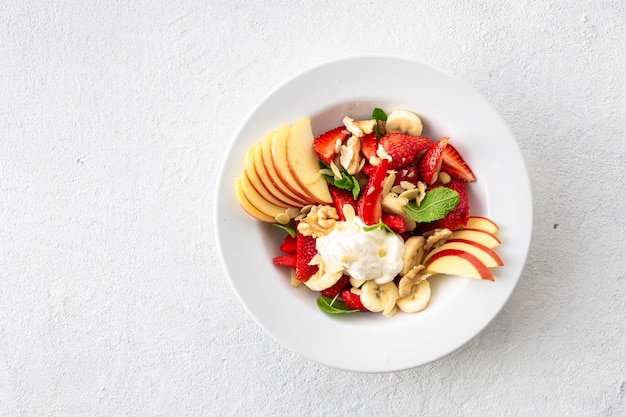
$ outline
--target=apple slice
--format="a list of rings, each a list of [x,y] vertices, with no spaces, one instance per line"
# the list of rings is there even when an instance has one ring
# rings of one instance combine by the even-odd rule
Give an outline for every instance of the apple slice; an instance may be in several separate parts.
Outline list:
[[[272,158],[271,141],[275,132],[273,132],[264,138],[260,144],[263,164],[264,165],[269,176],[274,184],[286,195],[290,198],[300,203],[299,208],[312,203],[307,196],[297,193],[290,185],[282,180],[277,171]]]
[[[257,219],[264,222],[274,223],[275,219],[261,212],[252,205],[247,199],[242,189],[241,184],[241,178],[235,178],[235,192],[237,199],[241,206],[248,214]]]
[[[246,154],[244,160],[244,168],[242,176],[246,175],[250,183],[260,195],[261,195],[270,203],[280,206],[290,206],[290,204],[282,200],[265,187],[255,168],[254,161],[254,147],[251,147]]]
[[[273,195],[285,204],[289,206],[302,207],[306,205],[300,201],[289,197],[283,190],[278,188],[276,184],[272,180],[269,175],[263,162],[262,152],[260,143],[254,147],[254,158],[253,156],[255,170],[258,176],[267,190]]]
[[[473,255],[481,261],[487,268],[502,266],[503,263],[500,257],[492,249],[473,241],[461,239],[452,239],[447,241],[439,247],[429,252],[423,261],[427,262],[430,257],[443,250],[452,249],[462,250]]]
[[[316,196],[314,195],[306,188],[301,187],[300,185],[294,177],[290,169],[287,156],[287,142],[289,134],[289,127],[285,125],[274,132],[271,136],[271,145],[270,143],[272,160],[277,173],[281,180],[291,188],[291,190],[310,201],[310,203],[315,203],[317,200]]]
[[[241,188],[249,203],[253,206],[259,211],[271,217],[275,218],[279,213],[285,213],[286,207],[282,206],[278,206],[273,204],[269,202],[260,195],[254,188],[250,183],[244,174],[240,179]]]
[[[479,229],[465,228],[453,232],[451,238],[452,239],[463,239],[473,241],[478,243],[491,249],[499,245],[502,242],[493,234]]]
[[[311,126],[311,122],[308,117],[297,122],[291,126],[287,140],[287,156],[289,167],[294,177],[301,187],[307,190],[309,194],[314,195],[317,203],[332,204],[332,198],[328,189],[328,185],[325,178],[320,174],[319,159],[312,146],[314,138]]]
[[[478,216],[470,216],[466,225],[465,228],[467,228],[483,230],[490,233],[495,234],[499,229],[498,225],[494,222],[486,217]]]
[[[494,279],[488,268],[477,258],[473,255],[462,250],[454,249],[445,249],[433,255],[424,263],[426,270],[434,274],[439,273],[439,274],[454,275],[471,278],[493,281]]]

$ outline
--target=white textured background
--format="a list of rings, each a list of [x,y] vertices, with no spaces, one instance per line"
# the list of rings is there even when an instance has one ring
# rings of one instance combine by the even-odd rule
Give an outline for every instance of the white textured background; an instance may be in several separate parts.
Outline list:
[[[586,1],[360,1],[262,2],[9,0],[0,2],[0,416],[274,416],[319,415],[626,416],[626,225],[624,205],[626,198],[626,7],[622,0]],[[326,368],[295,356],[264,333],[239,304],[226,279],[216,252],[213,228],[213,189],[226,146],[244,117],[271,89],[299,72],[332,59],[372,53],[393,55],[424,61],[464,79],[490,101],[513,130],[527,163],[533,188],[535,224],[527,268],[505,309],[482,334],[454,354],[418,369],[390,374],[353,374]]]

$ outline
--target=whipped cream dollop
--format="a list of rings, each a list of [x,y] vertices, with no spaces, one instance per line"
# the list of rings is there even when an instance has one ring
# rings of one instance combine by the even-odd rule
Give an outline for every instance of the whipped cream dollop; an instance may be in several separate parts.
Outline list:
[[[337,222],[334,229],[331,233],[316,240],[316,247],[324,262],[342,266],[344,273],[361,282],[374,279],[377,284],[382,284],[392,281],[402,268],[402,257],[404,246],[403,240],[399,235],[382,230],[378,228],[368,231],[363,230],[364,223],[357,216],[353,220]]]

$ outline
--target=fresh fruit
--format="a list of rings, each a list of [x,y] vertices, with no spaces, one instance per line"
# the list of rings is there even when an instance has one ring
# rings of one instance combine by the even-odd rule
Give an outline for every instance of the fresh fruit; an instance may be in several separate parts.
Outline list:
[[[412,286],[409,295],[403,298],[399,298],[396,302],[397,307],[402,311],[408,313],[416,313],[426,308],[430,300],[431,294],[430,284],[427,280],[423,280]]]
[[[398,170],[404,168],[413,162],[418,154],[432,146],[432,141],[426,137],[418,136],[412,136],[401,133],[388,133],[381,138],[379,143],[384,149],[387,154],[391,157],[391,161],[389,165],[389,169]]]
[[[462,250],[473,255],[481,261],[487,268],[502,266],[503,263],[500,257],[491,249],[483,245],[476,242],[464,239],[450,239],[442,245],[428,253],[424,260],[425,263],[430,257],[443,250],[452,249]]]
[[[333,298],[337,296],[349,283],[350,277],[344,274],[335,284],[328,288],[319,292],[323,295]]]
[[[296,237],[297,247],[297,252],[296,275],[297,280],[307,282],[319,269],[317,265],[309,265],[309,263],[317,253],[315,237],[305,236],[298,232]]]
[[[400,185],[400,183],[404,181],[409,182],[412,184],[416,184],[420,179],[419,174],[419,170],[417,166],[410,166],[397,171],[395,180],[393,185]]]
[[[466,225],[466,228],[479,229],[494,234],[500,229],[497,224],[491,220],[485,217],[479,216],[470,216]]]
[[[442,163],[441,170],[449,174],[453,178],[462,180],[468,182],[474,182],[476,179],[472,171],[463,159],[459,153],[452,145],[448,144],[444,150],[442,158]]]
[[[357,203],[353,196],[352,192],[349,190],[345,190],[329,184],[329,191],[333,200],[334,206],[341,221],[345,221],[346,219],[343,209],[344,205],[351,205],[356,213]]]
[[[319,159],[312,147],[313,141],[313,136],[310,119],[306,118],[297,122],[291,126],[287,142],[287,156],[289,167],[294,177],[301,187],[307,189],[310,194],[315,196],[316,202],[326,204],[332,203],[332,201],[325,178],[319,174]]]
[[[463,228],[463,229],[452,232],[452,239],[464,239],[476,242],[491,249],[495,248],[496,246],[500,245],[501,241],[492,233],[487,232],[483,230],[475,229]]]
[[[322,271],[318,270],[318,271],[305,281],[305,285],[310,289],[314,291],[320,291],[320,292],[329,288],[336,284],[342,277],[342,271]]]
[[[366,186],[361,192],[361,194],[357,203],[357,214],[366,225],[373,225],[379,223],[382,217],[382,205],[381,205],[383,186],[389,163],[388,159],[383,159],[374,172],[369,178]]]
[[[470,253],[463,250],[453,249],[446,249],[433,254],[424,264],[427,271],[434,274],[436,273],[450,275],[456,275],[465,277],[493,281],[494,279],[490,271],[480,260]]]
[[[428,148],[428,149],[421,159],[419,166],[421,178],[426,184],[430,185],[434,184],[437,180],[441,165],[443,152],[447,145],[449,140],[447,137],[442,137],[434,144]]]
[[[277,265],[293,268],[296,268],[297,262],[297,257],[295,253],[293,254],[287,254],[279,256],[273,258],[273,263]]]
[[[272,163],[278,176],[283,183],[288,185],[291,191],[301,198],[310,203],[315,203],[317,200],[317,196],[306,187],[302,187],[295,179],[289,167],[287,156],[287,142],[289,134],[289,125],[284,125],[272,133],[269,143]]]
[[[372,134],[367,134],[360,138],[361,144],[360,150],[368,162],[373,157],[377,156],[378,141],[377,141],[375,133],[370,133]]]
[[[381,219],[383,223],[396,233],[400,234],[406,231],[407,228],[405,219],[399,215],[387,213],[382,213],[382,217]]]
[[[281,201],[286,205],[292,207],[301,207],[307,202],[291,196],[291,193],[279,183],[274,181],[270,175],[263,159],[262,148],[261,143],[254,145],[252,159],[254,164],[254,168],[257,175],[263,186],[270,193]],[[253,178],[250,175],[249,178]]]
[[[391,133],[396,132],[405,133],[412,136],[418,136],[422,135],[423,125],[421,118],[414,112],[406,110],[394,110],[387,116],[387,120],[385,126],[386,133]]]
[[[317,154],[320,160],[328,164],[331,162],[336,155],[336,151],[338,148],[337,143],[342,144],[349,134],[347,132],[345,126],[340,126],[322,134],[314,139],[312,147]]]
[[[280,176],[272,155],[272,138],[281,127],[263,139],[260,144],[262,162],[271,180],[286,195],[301,203],[310,204],[312,199],[311,199],[304,193],[297,192],[297,185],[293,183],[287,183]],[[290,129],[285,124],[282,128]],[[282,135],[284,133],[278,133]]]
[[[260,211],[249,202],[244,193],[241,186],[241,178],[235,178],[235,194],[238,201],[243,209],[250,215],[260,221],[274,223],[275,219]]]
[[[395,283],[392,281],[382,284],[378,284],[373,280],[367,280],[361,287],[360,299],[364,307],[373,312],[381,312],[386,316],[393,315],[399,294],[398,296],[398,289]]]
[[[285,253],[289,254],[293,253],[294,255],[297,251],[297,238],[287,234],[284,239],[279,248],[279,250]]]
[[[246,153],[244,160],[244,169],[241,176],[247,176],[250,183],[266,200],[273,204],[288,207],[294,206],[288,202],[284,201],[280,195],[276,196],[273,193],[281,194],[276,191],[273,191],[267,188],[263,183],[256,170],[254,156],[255,148],[253,145]]]
[[[345,305],[351,309],[355,310],[364,311],[369,311],[362,303],[359,295],[354,293],[349,290],[343,290],[340,295]]]
[[[241,188],[247,199],[255,208],[269,216],[275,219],[277,215],[286,211],[286,207],[277,206],[267,201],[264,197],[260,195],[250,183],[246,175],[241,176]]]

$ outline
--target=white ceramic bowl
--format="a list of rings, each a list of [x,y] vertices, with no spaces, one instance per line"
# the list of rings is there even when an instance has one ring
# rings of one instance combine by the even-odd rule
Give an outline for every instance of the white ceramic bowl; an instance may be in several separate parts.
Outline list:
[[[255,108],[233,138],[224,161],[216,194],[215,224],[220,254],[232,287],[247,310],[262,327],[278,341],[305,358],[339,369],[362,372],[386,372],[412,368],[445,356],[471,340],[496,316],[511,294],[522,272],[530,244],[532,225],[532,201],[528,175],[518,146],[504,122],[484,98],[463,82],[441,71],[420,63],[392,57],[355,57],[332,62],[306,71],[280,86]],[[447,135],[477,176],[477,181],[468,186],[471,214],[489,217],[500,226],[499,237],[503,244],[496,249],[506,265],[492,270],[496,282],[487,282],[465,278],[440,276],[431,278],[432,296],[429,306],[418,314],[399,313],[390,319],[375,313],[330,316],[319,310],[316,304],[317,294],[304,287],[294,288],[290,285],[288,269],[272,265],[272,257],[279,255],[278,247],[285,233],[279,229],[253,219],[240,208],[234,193],[233,179],[241,174],[245,151],[264,135],[284,123],[291,124],[304,117],[311,117],[315,135],[341,124],[344,114],[356,118],[368,118],[374,106],[389,111],[400,108],[413,110],[422,116],[425,126],[424,135],[434,138]]]

